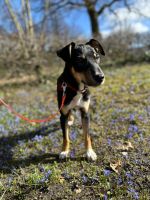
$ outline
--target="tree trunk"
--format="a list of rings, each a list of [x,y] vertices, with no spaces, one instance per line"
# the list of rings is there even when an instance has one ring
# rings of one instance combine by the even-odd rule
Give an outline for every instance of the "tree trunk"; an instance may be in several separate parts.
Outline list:
[[[10,15],[15,25],[18,32],[19,37],[19,41],[21,45],[24,52],[24,56],[27,57],[28,57],[28,53],[25,45],[24,36],[24,31],[21,26],[21,24],[20,24],[14,11],[13,10],[9,0],[5,0],[5,3],[8,9]]]
[[[98,15],[96,11],[95,6],[94,4],[89,2],[88,0],[85,0],[85,4],[87,9],[87,12],[89,16],[91,28],[92,36],[95,38],[100,38],[101,36],[99,29],[98,19]]]
[[[28,18],[28,29],[30,38],[32,42],[35,40],[34,27],[32,18],[31,13],[31,9],[29,0],[25,0],[26,8],[26,10]]]

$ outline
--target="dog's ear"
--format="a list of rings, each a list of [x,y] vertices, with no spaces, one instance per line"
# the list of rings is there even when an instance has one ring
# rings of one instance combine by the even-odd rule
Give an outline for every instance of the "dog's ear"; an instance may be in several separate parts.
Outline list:
[[[61,58],[66,62],[70,62],[71,60],[72,51],[75,46],[75,44],[76,43],[72,42],[63,48],[57,51],[57,56]]]
[[[93,39],[90,40],[90,41],[85,44],[92,46],[95,50],[96,52],[103,55],[104,57],[105,55],[105,53],[102,46],[101,45],[97,40]]]

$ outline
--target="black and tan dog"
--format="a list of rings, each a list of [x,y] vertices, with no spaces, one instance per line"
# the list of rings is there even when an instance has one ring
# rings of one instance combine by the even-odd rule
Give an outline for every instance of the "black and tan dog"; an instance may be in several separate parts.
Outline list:
[[[62,102],[63,95],[67,96],[66,97],[63,108],[60,111],[61,115],[60,118],[61,126],[63,134],[63,148],[59,158],[63,159],[69,156],[69,127],[73,122],[73,117],[71,111],[76,107],[80,109],[81,113],[82,125],[83,131],[85,138],[85,145],[87,157],[88,160],[93,160],[93,161],[97,159],[97,155],[92,148],[91,137],[89,131],[89,113],[88,113],[90,101],[90,95],[89,91],[88,86],[98,86],[104,82],[104,74],[99,66],[100,60],[100,54],[105,55],[103,48],[97,40],[92,39],[85,44],[76,44],[73,42],[69,44],[63,48],[57,51],[57,55],[65,61],[65,67],[63,72],[60,76],[57,81],[57,89],[58,105],[60,109]]]

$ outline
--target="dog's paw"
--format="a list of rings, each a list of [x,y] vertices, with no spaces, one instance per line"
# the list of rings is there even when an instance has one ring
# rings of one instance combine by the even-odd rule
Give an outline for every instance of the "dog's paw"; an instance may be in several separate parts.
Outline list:
[[[97,160],[97,156],[93,149],[88,149],[86,153],[87,159],[90,161],[96,161]]]
[[[69,157],[69,151],[62,151],[59,155],[59,159],[67,159],[65,158]]]

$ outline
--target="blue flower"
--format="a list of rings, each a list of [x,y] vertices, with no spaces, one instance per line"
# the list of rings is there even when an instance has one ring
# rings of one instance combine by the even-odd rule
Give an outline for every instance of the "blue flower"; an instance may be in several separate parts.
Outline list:
[[[104,195],[104,200],[107,200],[108,198],[106,192]]]
[[[139,132],[138,131],[138,127],[135,125],[133,125],[131,124],[128,129],[128,131],[135,133]]]
[[[126,135],[126,138],[130,139],[131,138],[132,138],[134,134],[131,132],[130,133]]]
[[[135,115],[134,114],[130,114],[129,119],[130,121],[134,121],[135,117]]]
[[[75,140],[77,135],[75,131],[72,131],[70,135],[70,139],[73,140]]]
[[[52,173],[51,169],[50,171],[49,169],[45,174],[45,177],[47,180]]]
[[[70,154],[71,158],[74,158],[75,156],[75,149],[73,149]]]
[[[112,143],[111,139],[108,138],[107,141],[108,145],[111,146],[111,141]]]
[[[88,182],[88,177],[86,175],[82,175],[82,181],[84,184]]]
[[[127,179],[128,178],[132,178],[132,176],[130,172],[126,172]]]
[[[50,171],[49,169],[46,173],[45,171],[44,177],[37,182],[42,183],[43,183],[48,180],[50,176],[52,173],[51,169]]]
[[[117,183],[118,185],[122,185],[123,182],[121,177],[119,177]]]
[[[111,173],[111,171],[107,169],[104,169],[103,171],[105,176],[109,176]]]
[[[35,141],[40,142],[43,138],[43,136],[41,135],[36,135],[33,139],[32,137],[32,141]]]
[[[71,175],[70,177],[69,174],[65,171],[61,174],[65,179],[66,180],[70,180],[71,179]]]
[[[20,118],[18,117],[16,117],[15,122],[17,125],[20,123]]]
[[[139,195],[137,191],[133,188],[132,187],[128,189],[128,192],[132,194],[130,195],[134,196],[132,197],[137,200],[138,198],[139,200]]]

